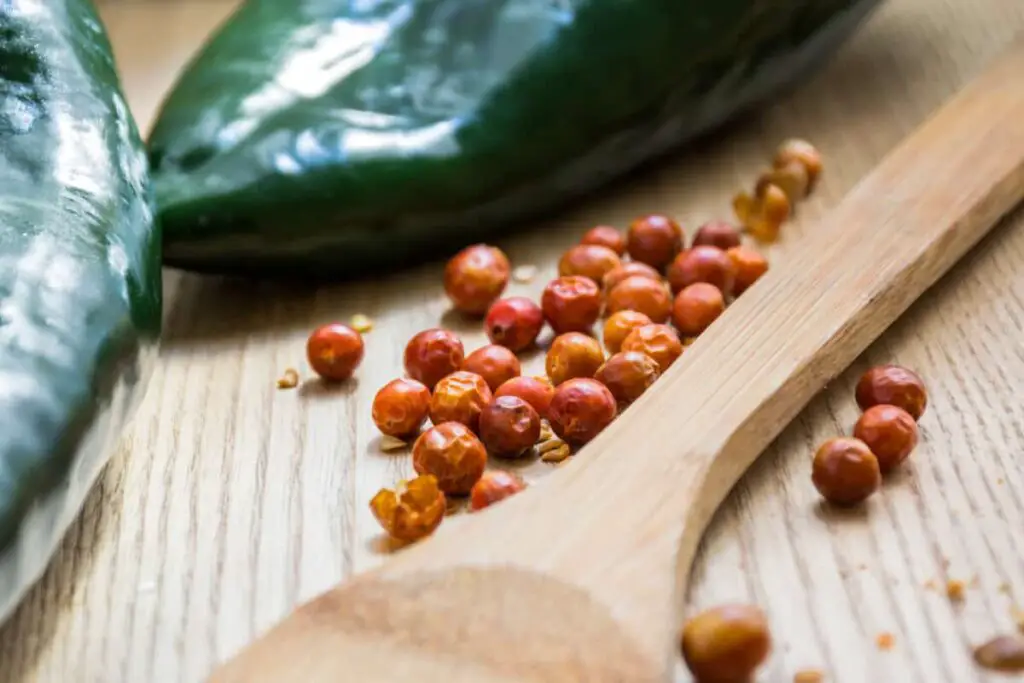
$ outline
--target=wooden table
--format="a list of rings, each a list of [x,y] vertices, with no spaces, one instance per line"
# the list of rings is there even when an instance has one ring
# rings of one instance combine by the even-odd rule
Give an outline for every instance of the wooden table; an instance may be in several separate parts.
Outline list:
[[[406,453],[381,453],[368,408],[377,388],[400,373],[401,350],[411,333],[442,322],[463,332],[469,349],[483,343],[478,328],[447,315],[438,264],[397,277],[363,285],[298,291],[271,284],[246,286],[169,272],[166,334],[162,360],[131,431],[43,579],[0,633],[0,679],[6,683],[118,683],[195,681],[302,601],[386,556],[367,500],[411,470]],[[971,661],[971,645],[1014,628],[1012,609],[1024,601],[1024,320],[1024,212],[999,228],[803,413],[735,490],[706,537],[689,598],[690,610],[725,601],[753,601],[768,610],[777,647],[758,681],[790,681],[801,668],[821,668],[829,681],[923,683],[1014,680],[982,674]],[[516,264],[537,265],[538,278],[510,290],[536,296],[552,274],[558,254],[596,221],[622,225],[639,211],[672,212],[690,226],[728,214],[732,193],[751,182],[780,139],[805,136],[822,148],[828,162],[822,185],[770,252],[773,268],[782,268],[804,231],[900,139],[1024,28],[1024,4],[1017,0],[892,0],[812,82],[703,146],[528,234],[502,242]],[[923,442],[910,463],[863,509],[842,515],[821,506],[809,479],[809,456],[816,443],[850,429],[858,413],[851,394],[857,376],[869,363],[902,362],[924,375],[932,396],[922,422]],[[233,1],[109,2],[103,6],[133,108],[145,128],[175,71]],[[339,392],[323,392],[314,381],[295,391],[278,391],[274,383],[286,367],[297,366],[305,377],[304,338],[315,324],[357,313],[376,320],[358,381]],[[947,580],[967,583],[961,602],[946,596]],[[536,463],[524,472],[538,481],[549,466]],[[895,637],[887,652],[875,642],[881,632]]]

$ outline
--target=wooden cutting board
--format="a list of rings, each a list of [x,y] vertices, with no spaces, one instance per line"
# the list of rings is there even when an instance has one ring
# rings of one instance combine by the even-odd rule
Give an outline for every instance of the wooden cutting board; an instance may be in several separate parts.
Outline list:
[[[407,454],[381,452],[368,412],[375,389],[400,373],[401,348],[414,331],[443,322],[465,332],[469,349],[483,342],[482,334],[447,316],[437,265],[372,284],[300,292],[270,285],[244,286],[168,273],[168,324],[163,362],[124,446],[43,580],[0,633],[0,679],[7,683],[195,681],[298,603],[387,556],[366,502],[377,490],[411,471]],[[709,532],[691,584],[690,610],[724,601],[754,601],[768,611],[777,647],[760,680],[788,682],[799,669],[820,667],[836,682],[962,683],[1012,678],[983,676],[970,660],[971,645],[1013,628],[1012,608],[1024,603],[1024,400],[1024,216],[1018,212],[969,256],[801,415],[738,487]],[[780,139],[798,135],[814,141],[827,157],[823,183],[768,255],[780,269],[805,230],[912,128],[1024,29],[1024,5],[1018,0],[892,0],[826,69],[798,91],[706,145],[551,223],[548,228],[503,243],[516,264],[537,266],[538,276],[509,290],[535,296],[552,274],[558,255],[596,221],[621,225],[638,212],[664,210],[690,226],[728,214],[732,193],[751,182]],[[857,416],[851,386],[864,366],[892,360],[924,375],[932,396],[913,463],[862,511],[840,515],[821,508],[809,479],[809,453],[818,442],[850,429]],[[232,2],[111,2],[103,6],[132,104],[144,126],[177,68]],[[342,393],[323,393],[314,382],[297,391],[277,391],[274,380],[290,365],[306,375],[302,342],[314,324],[363,312],[376,321],[358,383]],[[949,580],[966,583],[962,601],[950,601],[945,588]],[[523,475],[539,482],[550,466],[533,463]],[[875,638],[892,633],[893,648],[881,651]]]

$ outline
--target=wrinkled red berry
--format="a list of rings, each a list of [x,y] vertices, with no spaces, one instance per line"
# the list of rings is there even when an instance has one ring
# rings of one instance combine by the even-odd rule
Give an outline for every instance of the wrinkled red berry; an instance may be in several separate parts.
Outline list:
[[[465,359],[463,365],[463,370],[476,374],[482,377],[492,391],[497,389],[503,383],[519,375],[521,370],[520,362],[512,351],[502,346],[492,344],[479,348],[468,355]]]
[[[903,409],[893,405],[879,404],[868,408],[856,423],[853,433],[854,437],[863,441],[876,456],[882,473],[890,471],[908,457],[918,442],[918,427],[913,417]]]
[[[364,343],[358,331],[339,323],[331,323],[317,328],[307,340],[307,359],[312,369],[322,378],[329,381],[343,381],[350,378],[363,359],[364,353]]]
[[[631,257],[635,260],[649,265],[656,269],[660,270],[669,264],[682,248],[683,233],[678,223],[664,215],[653,214],[635,219],[630,225],[627,236],[627,249]]]
[[[614,287],[626,279],[636,275],[647,277],[659,282],[663,281],[660,273],[649,265],[638,262],[628,262],[606,273],[602,279],[602,287],[605,294],[609,293]]]
[[[626,241],[622,233],[613,227],[610,226],[598,225],[586,232],[581,240],[581,244],[589,244],[600,245],[608,248],[615,252],[618,256],[624,255],[626,250]]]
[[[542,294],[541,306],[546,319],[557,335],[567,332],[584,332],[589,330],[599,317],[602,303],[600,290],[594,281],[586,277],[576,275],[560,277],[550,282]]]
[[[894,405],[906,411],[916,420],[920,419],[927,406],[927,393],[920,377],[908,369],[895,365],[884,365],[872,368],[863,375],[856,386],[855,394],[858,405],[864,410],[872,406],[881,404]]]
[[[488,245],[478,244],[467,247],[458,253],[447,263],[444,274],[444,288],[455,309],[461,312],[474,315],[482,315],[501,294],[509,280],[511,267],[508,259],[500,249]]]
[[[608,388],[596,380],[587,378],[578,378],[567,381],[557,387],[549,409],[548,417],[553,431],[561,438],[571,444],[581,445],[590,441],[614,420],[617,412],[616,400]]]
[[[417,334],[408,342],[404,354],[404,367],[410,377],[419,381],[431,389],[444,377],[460,369],[464,359],[464,349],[461,340],[452,332],[441,329],[428,329]]]
[[[430,418],[434,425],[450,421],[462,423],[472,430],[477,432],[481,411],[493,400],[493,395],[483,378],[476,374],[464,371],[458,371],[447,376],[438,382],[432,395],[430,407]]]
[[[425,385],[413,379],[402,378],[393,380],[380,389],[375,396],[372,405],[372,418],[375,424],[383,434],[402,439],[416,434],[428,416],[431,394]]]
[[[487,456],[483,444],[467,426],[457,422],[442,422],[422,433],[414,444],[412,456],[414,469],[419,475],[433,475],[437,480],[438,486],[444,494],[467,495],[485,471]]]
[[[557,336],[552,343],[545,360],[545,366],[547,374],[552,383],[556,386],[570,379],[580,377],[592,377],[604,361],[604,354],[598,341],[592,337],[578,332],[571,332]]]
[[[741,240],[739,231],[727,222],[719,220],[712,220],[700,227],[694,236],[692,246],[700,246],[704,245],[716,247],[724,251],[740,245]]]
[[[546,417],[549,406],[554,393],[554,387],[551,382],[537,377],[527,376],[522,376],[511,379],[500,386],[495,393],[495,397],[504,396],[514,396],[522,399],[531,405],[542,418]]]
[[[649,356],[657,362],[662,373],[666,372],[670,366],[683,352],[682,344],[676,332],[669,326],[662,324],[652,324],[633,329],[622,343],[621,351],[635,351],[643,353]]]
[[[523,297],[511,297],[495,302],[488,311],[484,325],[487,336],[491,342],[505,347],[515,352],[521,351],[534,343],[544,325],[544,316],[541,308],[530,299]]]
[[[502,470],[493,470],[485,472],[472,488],[470,495],[470,507],[472,511],[478,511],[485,508],[510,496],[520,492],[526,488],[525,482],[513,473]]]
[[[607,304],[607,313],[612,314],[629,310],[642,313],[656,323],[664,323],[669,319],[672,308],[672,297],[663,283],[643,276],[633,276],[624,280],[614,287],[608,295]]]
[[[618,256],[612,249],[599,245],[581,244],[572,247],[564,253],[559,262],[559,276],[579,275],[590,278],[600,285],[605,274],[619,266],[621,262]]]
[[[522,399],[514,396],[502,396],[494,399],[481,413],[479,425],[480,436],[489,453],[502,457],[519,457],[538,441],[540,434],[540,417],[531,405]]]
[[[643,353],[626,351],[617,353],[607,360],[598,370],[594,378],[606,386],[620,404],[628,404],[638,399],[657,379],[660,375],[660,369],[656,361]]]
[[[686,287],[697,282],[704,282],[714,285],[723,293],[732,292],[736,273],[736,267],[732,259],[722,250],[712,246],[697,246],[679,254],[667,270],[667,276],[673,292],[677,294]]]
[[[673,322],[680,334],[686,337],[697,337],[706,329],[725,311],[726,305],[721,291],[713,285],[705,282],[697,282],[686,287],[678,294],[674,302],[672,316]]]
[[[727,254],[733,262],[736,273],[732,294],[737,297],[745,291],[767,272],[769,266],[765,258],[757,251],[743,246],[739,246],[728,249]]]

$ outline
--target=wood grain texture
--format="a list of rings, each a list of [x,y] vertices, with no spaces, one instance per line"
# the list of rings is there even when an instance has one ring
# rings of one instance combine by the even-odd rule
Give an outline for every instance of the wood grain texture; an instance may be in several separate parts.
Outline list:
[[[406,550],[378,570],[363,573],[303,606],[212,676],[215,683],[275,683],[295,678],[312,683],[336,681],[532,681],[654,682],[667,680],[680,624],[677,596],[683,595],[696,548],[712,514],[754,460],[829,381],[837,376],[1024,197],[1024,37],[897,147],[801,240],[785,267],[771,270],[739,298],[634,405],[555,474],[493,509],[446,523],[430,540]],[[551,519],[572,519],[556,527]]]
[[[6,682],[195,681],[294,607],[350,573],[379,563],[382,545],[366,503],[375,490],[409,472],[407,456],[379,453],[368,407],[375,389],[397,373],[403,342],[415,331],[446,318],[438,265],[368,286],[301,291],[168,275],[171,293],[164,360],[124,447],[38,587],[0,633],[0,678]],[[1024,599],[1024,551],[1017,537],[1024,526],[1024,406],[1018,396],[1024,381],[1024,280],[1024,216],[1017,215],[992,235],[810,406],[738,487],[707,535],[690,587],[689,610],[726,600],[753,600],[768,609],[777,645],[762,681],[789,681],[800,667],[821,667],[834,681],[946,682],[1013,680],[981,675],[970,660],[970,645],[1012,627],[1010,606]],[[525,236],[504,243],[515,262],[539,265],[542,275],[512,292],[538,294],[562,250],[594,221],[623,224],[638,211],[674,212],[690,226],[726,214],[734,189],[749,184],[779,139],[805,135],[821,147],[828,161],[823,184],[770,254],[774,268],[782,267],[803,232],[897,142],[1024,28],[1024,7],[1016,0],[893,0],[815,80],[718,139]],[[840,515],[820,509],[809,481],[809,452],[819,441],[851,428],[857,413],[851,394],[857,373],[872,362],[899,361],[923,374],[932,397],[915,462],[860,514]],[[104,8],[134,110],[145,124],[174,70],[228,6],[209,2],[112,3]],[[363,312],[377,321],[357,383],[329,395],[312,383],[295,392],[278,392],[273,383],[287,365],[301,368],[304,336],[315,323]],[[925,583],[966,579],[966,600],[956,605]],[[873,640],[881,630],[895,634],[895,648],[880,653]],[[537,463],[524,472],[539,479],[549,468]],[[466,346],[483,341],[474,329]]]

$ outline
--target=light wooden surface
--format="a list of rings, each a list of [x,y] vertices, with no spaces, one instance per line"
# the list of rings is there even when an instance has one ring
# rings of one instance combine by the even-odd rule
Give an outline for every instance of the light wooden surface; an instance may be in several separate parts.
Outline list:
[[[374,390],[399,372],[401,348],[413,331],[446,320],[438,265],[376,284],[302,292],[269,285],[240,285],[169,274],[168,326],[163,361],[125,445],[39,586],[0,633],[0,680],[6,682],[195,681],[289,611],[352,572],[380,562],[382,545],[366,503],[375,491],[409,471],[407,456],[379,453],[368,409]],[[691,582],[690,609],[727,600],[752,600],[768,609],[777,645],[762,681],[789,681],[801,667],[822,668],[835,681],[945,682],[1014,680],[981,675],[970,659],[970,645],[1012,628],[1011,606],[1024,602],[1024,466],[1019,455],[1024,451],[1024,216],[1018,214],[979,247],[800,416],[742,482],[711,527]],[[533,233],[504,243],[515,262],[539,265],[542,275],[512,292],[538,293],[561,251],[594,221],[623,224],[638,211],[674,212],[690,226],[727,212],[732,192],[751,181],[778,141],[793,134],[808,137],[825,152],[828,166],[822,186],[770,254],[774,268],[783,268],[804,227],[834,203],[905,134],[1024,28],[1024,6],[1017,0],[893,0],[814,81],[727,134]],[[901,362],[924,375],[932,398],[914,463],[860,514],[838,516],[821,511],[809,479],[809,452],[819,441],[852,427],[857,411],[851,393],[858,369],[883,360]],[[104,8],[135,113],[147,123],[166,84],[194,44],[227,9],[216,2],[122,2]],[[302,364],[302,341],[313,324],[362,312],[376,319],[359,381],[342,393],[276,391],[273,383],[286,366]],[[948,578],[968,581],[965,600],[953,605],[939,589]],[[874,637],[885,630],[896,637],[892,651],[878,651]],[[547,466],[533,465],[526,476],[540,479]],[[467,333],[469,348],[483,338]]]
[[[670,678],[681,621],[679,605],[699,540],[713,514],[744,472],[823,387],[844,370],[918,298],[1024,198],[1024,36],[890,154],[790,251],[786,267],[771,270],[737,300],[625,414],[544,482],[483,513],[465,516],[443,525],[430,541],[406,550],[380,568],[360,574],[305,605],[216,673],[211,683],[249,683],[422,680],[426,683],[532,683],[571,681],[661,683]],[[552,526],[551,519],[573,520]]]

